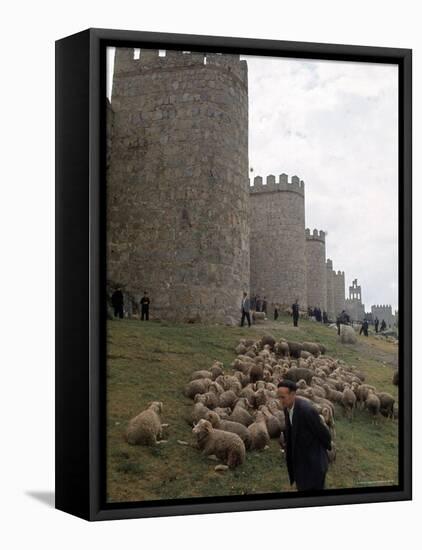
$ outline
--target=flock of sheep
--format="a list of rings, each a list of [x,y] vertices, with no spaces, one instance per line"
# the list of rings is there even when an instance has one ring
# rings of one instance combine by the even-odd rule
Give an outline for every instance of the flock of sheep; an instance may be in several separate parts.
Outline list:
[[[242,339],[236,349],[237,356],[231,365],[233,371],[227,372],[220,361],[215,361],[209,369],[194,371],[184,390],[185,396],[193,400],[191,423],[196,442],[195,446],[205,455],[224,461],[216,469],[225,469],[243,464],[247,451],[267,449],[271,438],[278,438],[282,447],[285,418],[277,397],[277,384],[285,378],[297,383],[299,398],[308,400],[316,409],[332,435],[332,449],[329,453],[329,461],[334,461],[336,456],[335,435],[335,405],[340,405],[351,421],[356,408],[366,409],[376,423],[379,414],[392,418],[397,418],[397,407],[393,396],[385,392],[378,392],[374,386],[365,384],[365,376],[359,369],[326,355],[324,345],[307,341],[302,343],[283,340],[277,341],[270,335],[265,335],[257,341],[250,339]],[[166,425],[161,422],[163,404],[157,401],[130,421],[126,434],[128,444],[154,444],[162,442],[162,430]],[[398,384],[397,370],[393,378],[393,383]]]

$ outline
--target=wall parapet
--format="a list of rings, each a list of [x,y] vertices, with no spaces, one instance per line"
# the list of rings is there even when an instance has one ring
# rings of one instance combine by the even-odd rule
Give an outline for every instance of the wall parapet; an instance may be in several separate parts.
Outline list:
[[[319,231],[315,228],[311,234],[311,229],[307,228],[305,230],[305,237],[307,241],[318,241],[324,243],[325,243],[325,232],[321,230]]]
[[[249,190],[251,195],[260,193],[277,192],[294,192],[304,197],[304,189],[305,185],[303,180],[302,180],[296,175],[292,176],[290,182],[288,179],[288,175],[284,173],[280,174],[277,182],[275,175],[271,174],[266,176],[266,181],[264,184],[262,176],[258,175],[254,177],[252,186],[250,178],[249,179]]]
[[[237,76],[247,86],[247,60],[240,60],[240,54],[212,53],[166,49],[140,48],[139,58],[135,58],[135,48],[128,48],[116,47],[114,66],[114,75],[125,75],[138,74],[144,70],[187,67],[212,67],[223,68]],[[160,56],[160,51],[164,54]]]

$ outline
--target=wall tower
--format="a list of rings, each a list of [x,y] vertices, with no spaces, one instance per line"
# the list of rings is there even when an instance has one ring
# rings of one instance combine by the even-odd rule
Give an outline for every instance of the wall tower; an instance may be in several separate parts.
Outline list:
[[[107,200],[107,262],[108,278],[139,298],[145,289],[150,293],[152,314],[164,319],[222,321],[229,315],[238,317],[242,291],[249,290],[249,276],[248,97],[247,62],[235,55],[167,50],[164,55],[153,49],[141,49],[139,59],[134,59],[134,48],[116,48],[111,104],[108,109],[108,123],[111,137],[108,141]]]
[[[327,311],[327,284],[326,261],[326,255],[325,232],[314,229],[312,233],[310,229],[306,229],[305,234],[306,254],[307,296],[307,301],[308,307],[318,307],[323,311]]]

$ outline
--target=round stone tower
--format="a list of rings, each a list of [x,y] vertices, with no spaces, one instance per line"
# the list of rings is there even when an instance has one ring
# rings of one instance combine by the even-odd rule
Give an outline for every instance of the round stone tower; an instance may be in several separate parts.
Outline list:
[[[289,183],[287,174],[282,173],[277,183],[274,175],[267,176],[265,185],[261,176],[256,176],[250,190],[250,212],[251,226],[250,239],[251,273],[250,285],[251,293],[259,294],[261,298],[265,295],[268,303],[275,302],[288,307],[297,299],[301,308],[307,308],[306,274],[304,182],[294,175]]]
[[[116,48],[109,125],[111,137],[108,142],[107,195],[107,278],[140,299],[146,289],[151,299],[150,316],[169,320],[220,322],[230,316],[239,316],[242,291],[249,290],[248,155],[248,92],[247,63],[237,55],[141,49],[139,59],[135,59],[133,48]]]
[[[334,310],[334,298],[333,279],[334,275],[333,268],[333,263],[331,259],[326,259],[326,275],[327,297],[327,313],[329,320],[335,320],[336,316]]]
[[[346,306],[345,295],[345,276],[344,271],[337,270],[339,271],[333,271],[333,290],[334,308],[334,312],[336,316],[344,310]]]
[[[325,232],[314,229],[311,235],[310,229],[306,229],[305,233],[306,253],[307,292],[307,302],[310,307],[318,307],[323,311],[327,311],[327,287],[326,256]]]

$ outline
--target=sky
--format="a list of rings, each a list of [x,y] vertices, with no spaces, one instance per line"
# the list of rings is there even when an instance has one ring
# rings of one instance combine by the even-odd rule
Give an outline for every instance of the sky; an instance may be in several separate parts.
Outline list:
[[[345,271],[346,296],[354,278],[362,288],[362,301],[367,312],[373,304],[391,304],[394,310],[398,308],[398,71],[396,65],[384,64],[330,61],[240,55],[248,64],[249,102],[249,148],[250,178],[260,174],[264,180],[268,174],[296,175],[305,182],[305,205],[306,227],[327,231],[326,246],[327,258],[332,258],[334,270]]]
[[[305,205],[306,227],[326,231],[326,257],[332,259],[334,269],[345,272],[346,296],[354,278],[362,288],[362,301],[367,312],[373,304],[391,304],[394,311],[398,306],[398,65],[240,55],[248,64],[249,108],[249,152],[250,178],[260,174],[265,181],[266,175],[286,173],[290,176],[296,175],[305,182]],[[108,77],[112,74],[114,48],[108,48]],[[107,90],[110,96],[111,81],[109,77]]]

